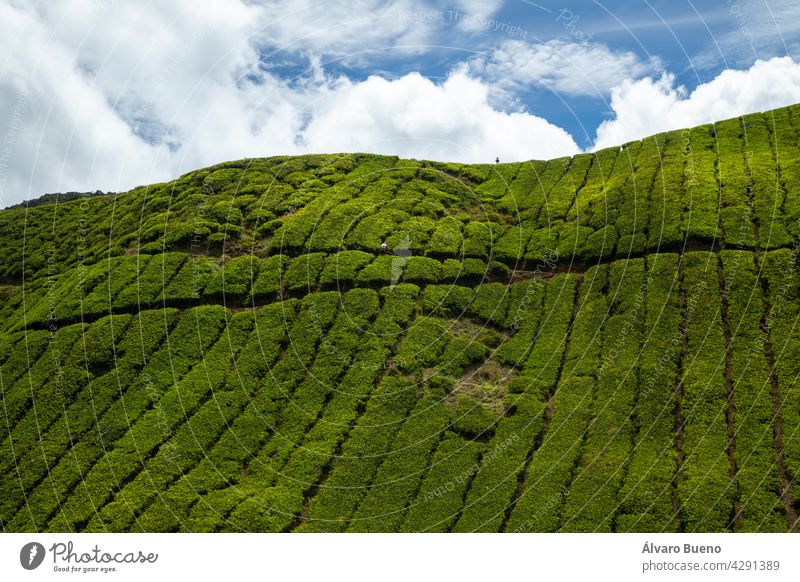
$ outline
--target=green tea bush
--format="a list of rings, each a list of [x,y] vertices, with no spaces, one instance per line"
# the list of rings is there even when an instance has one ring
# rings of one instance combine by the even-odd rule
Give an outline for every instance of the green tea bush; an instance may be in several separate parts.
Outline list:
[[[752,253],[740,251],[722,251],[721,257],[726,296],[728,304],[727,316],[730,330],[730,372],[736,411],[734,417],[736,444],[735,456],[737,468],[736,480],[740,488],[748,492],[748,497],[740,502],[740,530],[745,531],[783,531],[786,525],[785,508],[778,494],[780,484],[775,462],[776,453],[772,439],[763,436],[773,434],[773,405],[770,392],[770,378],[761,323],[765,311],[757,272]]]
[[[319,277],[325,265],[325,253],[309,253],[309,254],[298,256],[291,261],[284,277],[286,289],[290,291],[298,291],[303,290],[308,291],[316,288]]]
[[[462,234],[461,232],[462,226],[461,222],[450,216],[447,216],[438,222],[429,243],[428,249],[430,253],[436,256],[456,256],[461,248]]]
[[[452,428],[462,434],[468,437],[479,438],[484,436],[490,434],[496,424],[500,419],[498,415],[490,411],[479,402],[472,398],[467,396],[458,397],[455,409],[452,414],[453,417]]]
[[[326,261],[325,266],[320,276],[320,285],[324,287],[329,287],[341,285],[345,286],[354,284],[357,280],[357,276],[361,269],[376,258],[371,254],[356,250],[350,251],[341,251],[329,257]]]
[[[155,255],[146,264],[135,279],[126,285],[113,300],[113,308],[123,308],[138,305],[148,306],[154,304],[159,295],[169,283],[189,256],[183,253],[171,252],[160,255]]]
[[[230,258],[224,262],[221,269],[217,271],[204,290],[204,297],[226,296],[243,297],[250,293],[250,288],[257,276],[261,261],[257,257],[244,255]]]
[[[511,502],[517,487],[518,473],[524,468],[526,458],[541,426],[545,404],[536,397],[525,395],[517,395],[513,401],[515,412],[498,424],[477,469],[463,507],[462,512],[454,527],[454,531],[459,532],[498,531],[504,519],[506,509]]]
[[[440,322],[432,318],[426,317],[414,322],[398,347],[395,359],[398,366],[405,371],[417,371],[434,365],[447,344],[448,339],[446,330]]]
[[[432,258],[417,256],[410,256],[403,272],[404,281],[416,283],[434,283],[439,282],[442,278],[442,264],[438,261]]]
[[[384,459],[400,424],[416,402],[416,389],[412,383],[405,379],[387,375],[367,404],[366,411],[357,422],[349,439],[345,442],[339,464],[334,468],[326,482],[328,487],[321,489],[309,504],[308,519],[297,531],[345,531],[354,512],[368,491],[364,484],[369,482]]]
[[[442,271],[440,279],[447,282],[454,282],[458,281],[469,282],[479,282],[485,277],[487,266],[482,260],[473,258],[467,258],[462,261],[451,259],[446,259],[442,265]]]
[[[730,485],[730,474],[726,451],[728,443],[726,421],[727,400],[724,370],[725,364],[725,340],[722,321],[722,309],[717,272],[717,256],[710,253],[698,252],[684,255],[684,287],[694,302],[688,314],[686,368],[683,375],[684,394],[682,407],[686,412],[683,448],[686,460],[678,486],[678,492],[682,501],[682,515],[688,531],[720,531],[727,527],[733,502],[734,493]]]
[[[158,294],[157,301],[199,299],[202,295],[203,291],[220,268],[204,256],[190,256],[166,287]]]
[[[429,285],[425,287],[422,304],[422,308],[425,313],[433,314],[442,316],[446,315],[461,316],[469,309],[474,293],[471,288],[454,285]]]
[[[387,453],[366,496],[351,519],[348,531],[367,532],[392,532],[397,530],[402,522],[405,508],[419,487],[421,476],[428,466],[434,451],[440,440],[439,435],[448,425],[450,416],[449,412],[435,397],[428,397],[420,400],[401,427],[392,443],[392,450]]]
[[[499,239],[501,228],[499,224],[492,222],[477,222],[473,221],[466,224],[464,231],[464,238],[462,248],[462,255],[468,257],[487,258],[494,254],[494,249]]]
[[[441,373],[457,377],[461,376],[469,366],[479,362],[483,362],[489,355],[489,350],[485,345],[474,339],[465,339],[458,337],[454,337],[449,341],[440,358],[440,365],[438,371]]]
[[[405,260],[395,256],[385,255],[378,255],[373,262],[363,268],[358,274],[356,279],[358,283],[367,284],[388,284],[398,279],[401,275],[406,262]]]
[[[509,292],[507,287],[499,283],[487,283],[481,285],[476,288],[474,297],[468,308],[468,313],[477,317],[485,321],[500,325],[504,324],[509,301]]]
[[[281,289],[282,275],[290,261],[290,258],[284,255],[278,254],[265,258],[262,262],[257,276],[251,287],[250,293],[253,299],[262,300],[274,297],[280,293]]]
[[[410,503],[407,519],[400,529],[409,532],[447,532],[458,516],[462,506],[462,501],[477,463],[482,447],[479,443],[465,440],[451,433],[446,433],[444,440],[440,443],[432,460],[430,469],[425,476],[416,499]]]

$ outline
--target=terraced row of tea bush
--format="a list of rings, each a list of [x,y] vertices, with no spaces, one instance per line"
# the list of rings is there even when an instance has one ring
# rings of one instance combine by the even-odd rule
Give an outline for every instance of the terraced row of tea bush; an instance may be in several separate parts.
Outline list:
[[[5,427],[0,453],[0,520],[7,531],[783,531],[795,526],[800,493],[794,482],[800,475],[800,386],[796,385],[800,332],[797,260],[790,249],[765,252],[725,251],[656,254],[594,266],[583,274],[565,273],[511,283],[398,285],[309,292],[302,296],[231,309],[213,303],[87,316],[83,322],[2,333],[1,353]]]
[[[684,242],[757,248],[782,248],[800,234],[800,204],[793,194],[800,186],[799,110],[796,106],[686,130],[664,133],[616,148],[556,160],[486,165],[447,164],[362,154],[298,156],[240,160],[189,173],[172,182],[140,187],[123,194],[87,197],[62,203],[13,209],[0,213],[0,233],[11,243],[0,248],[0,281],[10,284],[47,275],[78,263],[93,264],[109,256],[194,250],[210,253],[267,255],[356,250],[375,254],[382,244],[439,259],[466,257],[501,261],[511,266],[556,257],[584,262],[681,248]]]
[[[469,166],[356,154],[239,161],[191,173],[168,184],[0,212],[0,396],[0,524],[4,531],[232,531],[307,532],[794,531],[800,526],[800,272],[797,107],[657,136],[568,160]]]

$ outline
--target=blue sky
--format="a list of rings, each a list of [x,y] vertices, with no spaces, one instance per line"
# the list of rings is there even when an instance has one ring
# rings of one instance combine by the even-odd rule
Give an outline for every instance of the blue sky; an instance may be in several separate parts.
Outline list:
[[[0,129],[5,135],[0,164],[0,207],[50,191],[91,190],[121,191],[139,184],[166,180],[187,171],[229,159],[315,152],[362,151],[464,162],[509,161],[570,155],[645,137],[650,134],[800,102],[800,8],[795,0],[644,1],[414,0],[352,0],[344,3],[307,0],[228,0],[144,2],[129,0],[67,0],[57,3],[5,0],[0,6]]]

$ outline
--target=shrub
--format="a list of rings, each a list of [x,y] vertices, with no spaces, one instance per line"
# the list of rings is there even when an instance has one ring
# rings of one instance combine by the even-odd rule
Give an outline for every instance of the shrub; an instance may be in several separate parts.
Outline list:
[[[422,254],[425,250],[429,241],[431,232],[436,226],[436,222],[431,218],[427,216],[412,216],[398,226],[396,230],[385,239],[390,249],[399,248],[400,246],[407,247],[416,254]],[[414,212],[418,209],[415,207]]]
[[[431,462],[430,468],[423,481],[416,499],[410,504],[407,518],[400,531],[417,532],[445,532],[449,530],[462,508],[464,496],[470,483],[470,478],[474,473],[482,448],[479,443],[465,440],[449,432],[439,446]]]
[[[557,250],[558,244],[558,233],[553,227],[549,226],[545,228],[538,229],[532,233],[525,248],[525,259],[529,261],[541,261],[546,260],[550,261],[558,258]]]
[[[195,299],[200,297],[207,284],[211,281],[219,267],[204,256],[192,256],[187,260],[167,286],[159,294],[156,300],[176,300]]]
[[[285,279],[285,283],[287,290],[292,291],[304,290],[309,291],[316,288],[319,276],[325,264],[325,253],[310,253],[293,259],[286,271]]]
[[[356,282],[359,271],[371,261],[374,260],[374,256],[362,251],[354,250],[349,251],[341,251],[330,257],[326,261],[325,266],[320,276],[320,285],[324,287],[343,285],[350,285]]]
[[[140,255],[135,257],[116,257],[111,261],[111,266],[106,280],[99,282],[92,291],[85,298],[82,303],[82,312],[87,315],[98,315],[110,312],[112,301],[133,280],[139,278],[141,271],[145,269],[150,260],[149,256]]]
[[[290,261],[289,257],[280,254],[268,257],[262,261],[257,277],[253,283],[250,291],[252,298],[260,300],[273,297],[279,294],[281,287],[282,275]]]
[[[497,243],[501,229],[497,223],[489,222],[473,222],[468,223],[465,227],[462,254],[469,257],[486,258],[494,253],[494,248]]]
[[[508,309],[508,288],[500,283],[488,283],[476,287],[475,295],[468,309],[469,313],[476,316],[485,321],[501,325],[505,322],[507,307]]]
[[[253,256],[238,256],[226,260],[205,288],[204,293],[205,297],[222,296],[232,296],[245,297],[249,292],[252,284],[257,275],[261,260]]]
[[[461,230],[462,224],[457,220],[448,216],[438,222],[429,244],[429,252],[438,256],[456,256],[461,246],[462,236]]]
[[[470,365],[480,362],[485,361],[489,354],[488,348],[479,341],[472,339],[469,340],[457,337],[453,337],[448,343],[440,358],[439,372],[457,377],[461,376]]]
[[[253,497],[245,500],[232,512],[228,520],[228,526],[235,531],[240,531],[258,533],[280,532],[291,522],[294,514],[299,513],[303,503],[303,498],[300,492],[280,486],[264,489]]]
[[[686,415],[683,450],[687,458],[677,487],[683,501],[683,516],[690,531],[719,531],[727,527],[733,500],[733,492],[730,486],[729,468],[725,453],[728,441],[726,423],[727,399],[724,372],[725,340],[721,316],[722,310],[717,272],[717,256],[711,253],[689,253],[684,256],[684,289],[693,302],[687,321],[687,360],[693,364],[687,367],[683,375],[683,409],[692,412]]]
[[[442,264],[438,261],[427,257],[415,256],[410,256],[403,272],[403,277],[405,281],[419,283],[434,283],[439,281],[442,277]]]
[[[481,280],[486,274],[486,265],[482,260],[473,258],[467,258],[462,261],[451,259],[446,259],[442,266],[441,280],[449,282],[463,281],[466,282],[476,282]]]
[[[351,246],[365,251],[374,253],[379,251],[381,243],[385,241],[387,236],[393,229],[398,224],[402,223],[410,218],[408,214],[402,211],[389,208],[384,208],[373,214],[366,216],[350,233],[347,237],[347,241]]]
[[[307,521],[297,531],[342,531],[347,527],[350,517],[368,490],[363,484],[369,483],[384,458],[401,421],[406,417],[416,400],[416,387],[406,379],[386,376],[367,404],[365,412],[358,421],[342,450],[341,463],[334,468],[327,482],[330,486],[320,490],[310,503]]]
[[[453,429],[470,437],[481,437],[490,433],[499,419],[498,415],[488,410],[479,402],[470,397],[460,396],[457,401],[456,407],[453,413]]]
[[[434,365],[445,347],[447,340],[447,333],[442,324],[431,318],[425,318],[415,321],[398,347],[395,359],[399,368],[405,371],[417,371]]]
[[[504,518],[505,510],[510,504],[517,487],[518,474],[526,464],[525,460],[540,429],[544,403],[535,398],[522,395],[514,397],[515,412],[499,423],[482,458],[464,504],[464,509],[454,527],[456,532],[498,531]]]
[[[377,532],[392,532],[398,529],[403,519],[406,506],[416,492],[420,481],[420,477],[428,466],[439,439],[438,435],[446,428],[449,422],[449,411],[433,397],[422,398],[402,425],[392,443],[392,448],[379,468],[365,498],[352,518],[348,531]]]
[[[115,298],[113,304],[114,309],[136,305],[152,305],[160,294],[169,283],[189,256],[183,253],[172,252],[153,256],[136,279],[127,285]]]
[[[378,255],[375,260],[360,271],[357,276],[357,282],[365,284],[375,284],[379,283],[386,284],[397,281],[401,276],[406,260],[396,256],[384,255]]]

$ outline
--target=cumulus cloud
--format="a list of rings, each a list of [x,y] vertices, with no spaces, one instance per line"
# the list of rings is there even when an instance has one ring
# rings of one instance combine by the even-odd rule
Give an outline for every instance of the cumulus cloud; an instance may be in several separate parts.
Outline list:
[[[305,146],[309,151],[332,152],[354,149],[388,154],[402,152],[411,157],[456,160],[468,162],[490,162],[497,154],[505,161],[548,158],[576,153],[580,150],[567,132],[539,117],[526,113],[507,113],[495,110],[488,104],[488,85],[470,77],[463,68],[452,72],[443,84],[438,84],[414,72],[392,82],[379,77],[371,77],[360,83],[345,82],[323,103],[316,107],[314,117],[304,132]]]
[[[650,78],[625,81],[612,90],[611,105],[615,118],[602,122],[598,128],[594,148],[608,147],[659,132],[694,126],[750,113],[786,106],[800,102],[800,63],[796,63],[789,57],[777,57],[766,61],[757,61],[747,70],[725,70],[710,82],[699,85],[689,93],[684,86],[675,86],[674,76],[666,74],[657,80]]]
[[[166,177],[167,173],[163,160],[164,148],[144,143],[113,110],[105,96],[94,87],[76,70],[73,56],[65,51],[51,51],[49,34],[32,15],[6,6],[0,6],[0,38],[13,39],[17,46],[6,47],[6,55],[0,76],[0,131],[4,131],[1,204],[5,205],[44,191],[113,186],[122,182],[129,185],[133,175]]]
[[[531,43],[519,40],[509,40],[490,52],[488,56],[474,59],[471,63],[471,69],[505,90],[514,91],[522,87],[538,86],[560,93],[571,95],[605,96],[614,87],[627,79],[639,77],[652,70],[651,65],[641,61],[637,55],[628,51],[613,51],[606,45],[598,43],[575,43],[557,39],[542,43]]]
[[[315,152],[366,151],[410,157],[469,162],[547,158],[577,153],[579,149],[571,135],[530,110],[498,106],[491,94],[500,84],[511,94],[528,83],[548,86],[569,96],[610,92],[615,118],[602,124],[597,133],[597,148],[662,131],[800,101],[800,66],[787,58],[758,63],[746,71],[728,71],[689,94],[670,77],[635,79],[646,67],[635,57],[600,45],[553,42],[538,46],[509,40],[482,60],[455,67],[435,80],[414,72],[395,78],[380,74],[357,80],[331,73],[325,64],[329,41],[301,29],[293,49],[311,64],[306,72],[282,76],[266,65],[274,63],[269,43],[291,42],[288,24],[275,24],[280,17],[297,20],[303,9],[321,11],[321,5],[270,2],[266,6],[228,0],[208,0],[199,11],[192,0],[175,0],[159,7],[123,0],[111,3],[75,0],[59,3],[0,3],[0,207],[46,192],[99,189],[120,192],[137,185],[166,180],[187,171],[229,159]],[[367,15],[361,24],[348,22],[341,29],[356,49],[361,34],[366,48],[380,40],[370,27],[381,27]],[[393,42],[411,38],[415,15],[392,23]],[[381,6],[412,11],[412,0],[364,3],[362,11],[379,13]]]
[[[410,157],[463,161],[488,161],[499,155],[505,160],[572,154],[579,150],[568,133],[527,112],[504,113],[487,104],[488,85],[459,69],[437,82],[413,73],[392,81],[373,76],[360,82],[328,75],[314,52],[310,72],[288,81],[265,69],[260,38],[265,32],[263,8],[241,3],[211,0],[199,11],[190,0],[170,3],[168,10],[124,1],[110,5],[81,0],[66,4],[0,5],[0,52],[5,55],[0,73],[0,131],[13,131],[13,140],[0,163],[0,206],[46,192],[99,189],[121,191],[139,184],[165,180],[182,172],[233,158],[326,151],[373,151]]]

